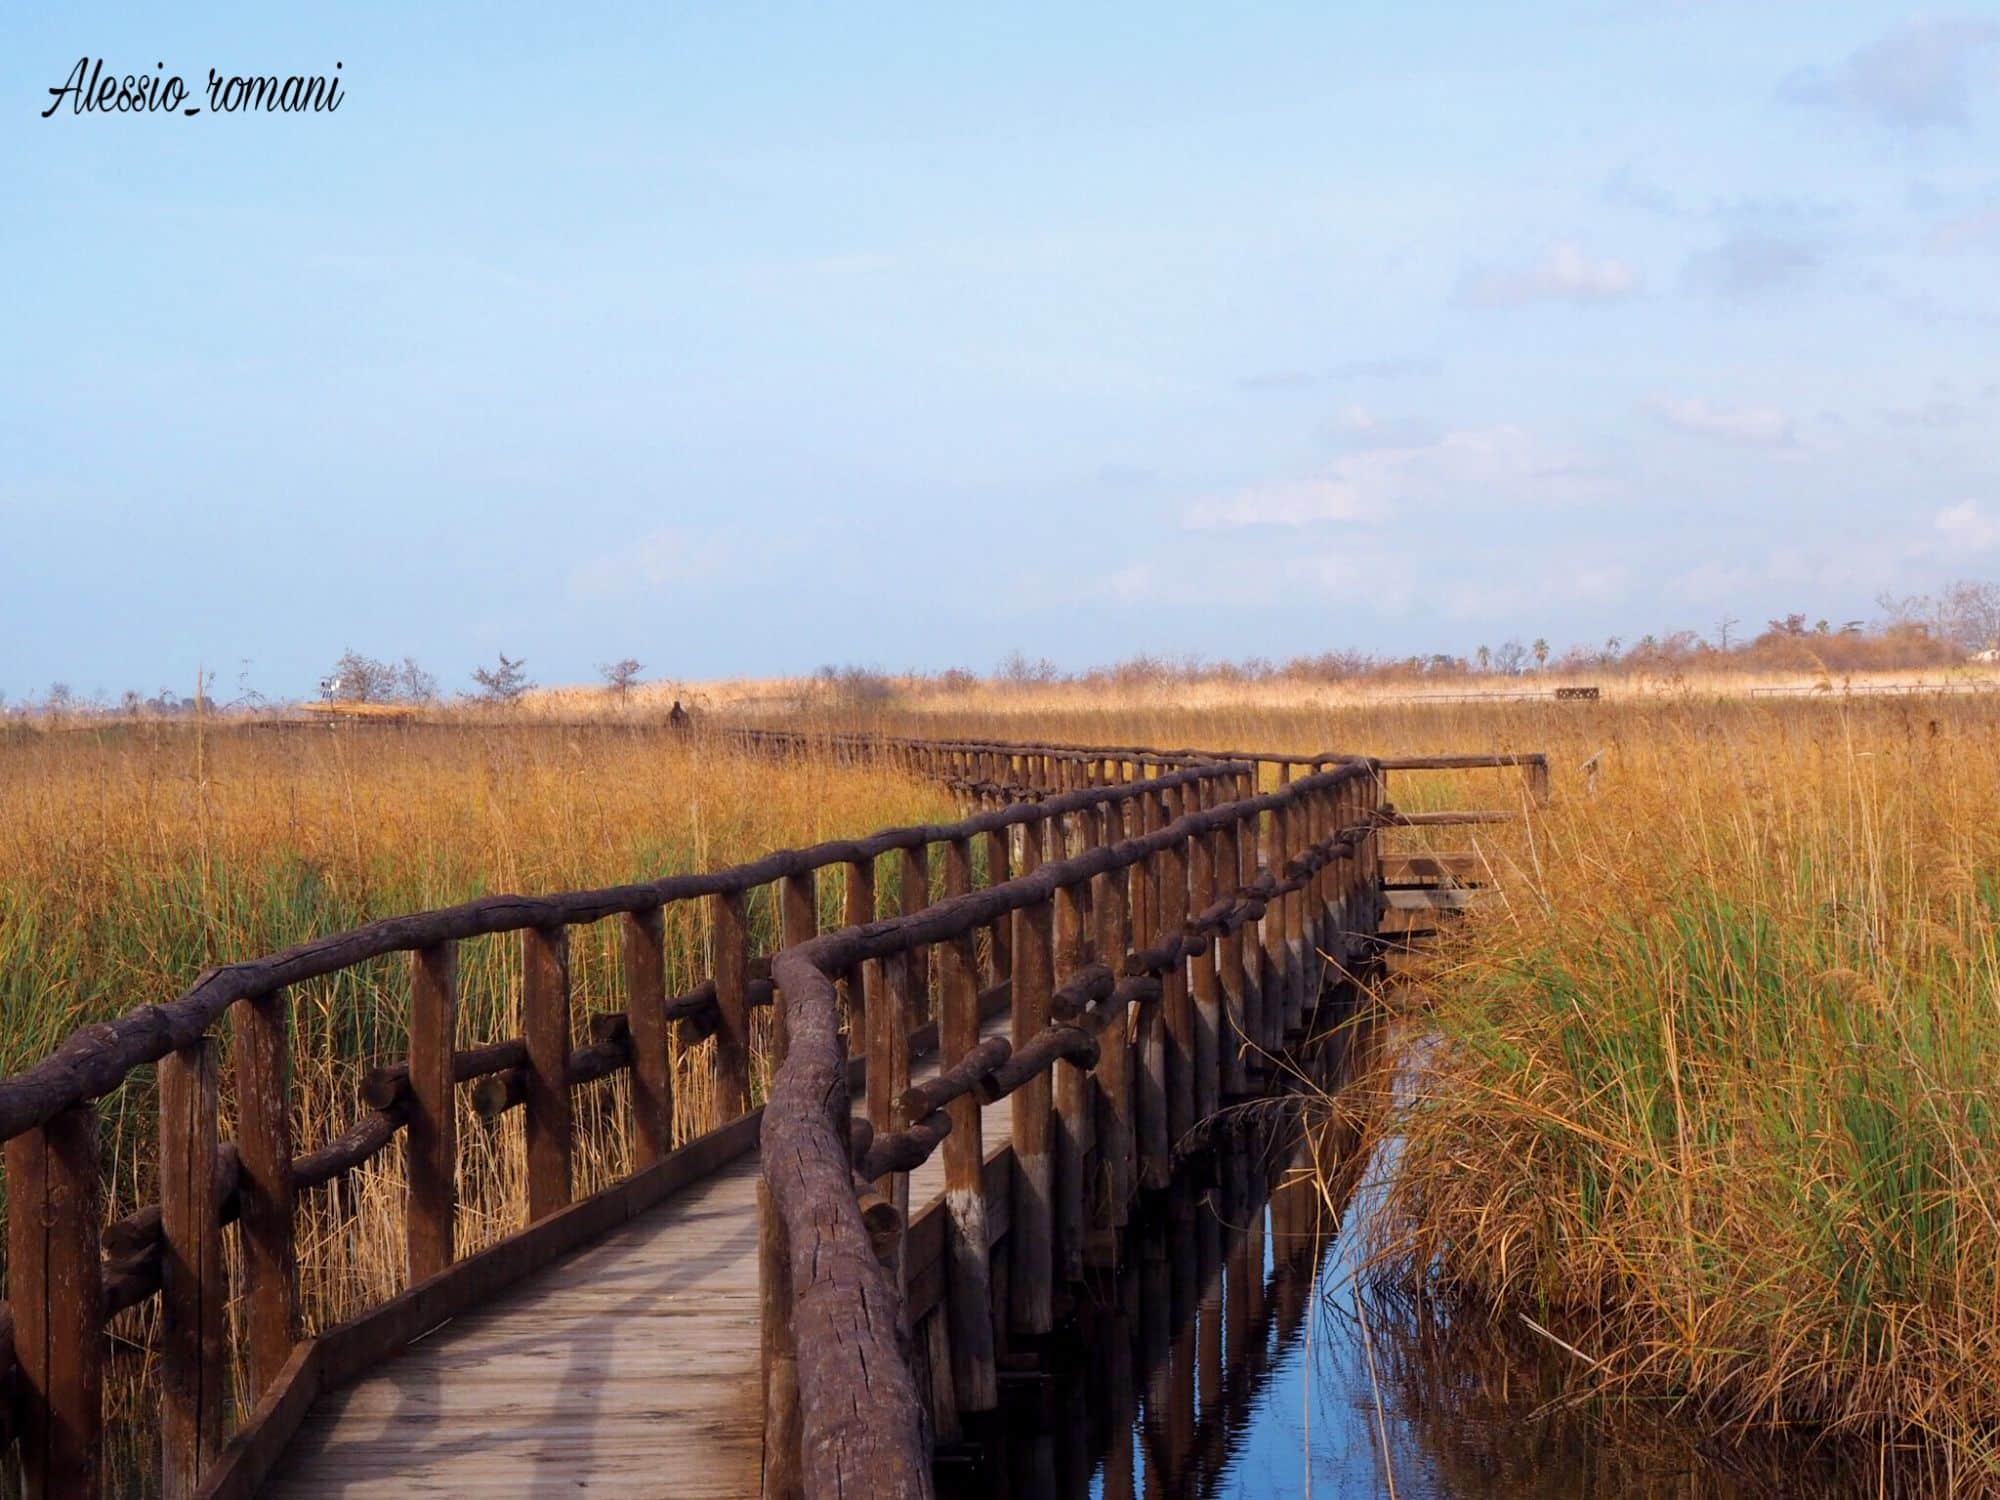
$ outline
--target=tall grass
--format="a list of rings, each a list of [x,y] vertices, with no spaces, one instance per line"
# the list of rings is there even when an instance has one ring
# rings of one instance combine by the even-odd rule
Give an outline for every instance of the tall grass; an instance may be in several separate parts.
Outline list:
[[[1929,1448],[1950,1484],[1985,1483],[2000,1474],[1992,1441],[2000,1404],[2000,748],[1990,711],[1963,705],[1664,716],[1617,740],[1593,795],[1572,784],[1531,831],[1527,870],[1501,910],[1468,923],[1432,966],[1433,1044],[1414,1053],[1415,1101],[1396,1122],[1405,1144],[1380,1246],[1403,1280],[1558,1327],[1607,1388],[1676,1401],[1729,1430],[1793,1427]]]

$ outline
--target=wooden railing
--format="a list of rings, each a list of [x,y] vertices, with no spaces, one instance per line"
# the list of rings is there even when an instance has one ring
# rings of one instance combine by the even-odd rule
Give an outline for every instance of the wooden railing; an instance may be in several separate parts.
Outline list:
[[[959,1411],[988,1410],[997,1398],[993,1325],[1030,1337],[1053,1327],[1056,1287],[1081,1277],[1093,1239],[1114,1234],[1140,1188],[1166,1186],[1175,1150],[1226,1096],[1248,1094],[1252,1059],[1277,1056],[1304,1023],[1321,953],[1340,961],[1373,934],[1374,845],[1382,783],[1372,762],[1354,761],[1254,794],[1246,761],[1139,783],[1127,798],[1046,801],[1023,826],[1024,873],[980,892],[968,889],[966,848],[947,845],[947,899],[930,908],[788,946],[773,959],[788,1044],[764,1121],[763,1166],[774,1210],[764,1217],[762,1264],[791,1283],[766,1293],[766,1496],[930,1495],[924,1400],[908,1349],[930,1351],[929,1390],[947,1389]],[[902,1176],[941,1146],[946,1152],[938,1289],[923,1290],[929,1267],[900,1228]],[[868,1000],[868,1112],[862,1129],[850,1120],[837,993],[874,965],[885,981]],[[973,936],[1011,923],[1011,1039],[981,1040]],[[936,995],[941,1045],[939,1076],[912,1089],[896,1043]],[[989,1160],[982,1141],[980,1103],[1012,1097],[1009,1153]],[[997,1313],[991,1274],[995,1219],[1004,1215],[1007,1271],[1004,1313]]]
[[[378,922],[276,954],[209,970],[177,999],[79,1030],[43,1062],[0,1082],[0,1124],[9,1194],[9,1302],[0,1308],[0,1371],[26,1486],[37,1495],[89,1494],[98,1484],[107,1324],[122,1311],[158,1296],[157,1367],[164,1493],[247,1493],[262,1479],[316,1393],[397,1350],[410,1340],[756,1144],[757,1115],[750,1111],[750,1014],[773,998],[767,963],[753,958],[745,916],[754,892],[770,887],[788,940],[797,936],[816,871],[845,866],[848,922],[872,918],[875,860],[952,837],[954,827],[919,827],[771,855],[747,865],[631,886],[542,897],[504,896]],[[354,1125],[313,1152],[293,1152],[287,991],[312,980],[398,953],[410,954],[408,1060],[369,1076]],[[300,1338],[295,1202],[385,1152],[401,1135],[406,1141],[408,1290],[313,1339]],[[529,1222],[518,1232],[467,1257],[456,1254],[457,1088],[470,1085],[523,1112]],[[95,1102],[147,1064],[158,1064],[160,1202],[104,1225]],[[467,1049],[456,1047],[458,944],[500,934],[520,934],[522,1036]],[[573,1091],[615,1072],[629,1073],[633,1174],[615,1187],[573,1204]],[[628,995],[623,1012],[592,1017],[590,1046],[572,1046],[569,929],[617,919]],[[672,1152],[671,1028],[691,1039],[712,1033],[719,1129]],[[257,1406],[231,1439],[222,1229],[240,1220],[247,1363]],[[664,993],[663,911],[678,902],[707,907],[714,975],[687,994]],[[219,1141],[221,1022],[230,1025],[236,1140]],[[1036,775],[1066,776],[1081,754],[1035,747]],[[1149,768],[1131,759],[1093,758],[1099,775],[1136,777]],[[899,765],[943,777],[943,760],[900,751]]]
[[[99,1486],[107,1325],[122,1312],[158,1296],[155,1354],[164,1494],[252,1494],[318,1394],[756,1146],[781,1147],[825,1178],[770,1180],[780,1208],[765,1239],[774,1479],[799,1471],[795,1428],[829,1441],[825,1394],[853,1375],[852,1346],[828,1345],[832,1376],[799,1381],[804,1428],[786,1414],[797,1319],[835,1323],[894,1293],[901,1317],[924,1318],[950,1299],[950,1367],[970,1411],[991,1394],[992,1369],[971,1329],[970,1253],[954,1281],[942,1272],[943,1218],[905,1220],[899,1179],[941,1140],[958,1194],[953,1243],[971,1246],[964,1189],[992,1178],[979,1153],[975,1093],[1013,1091],[1033,1193],[988,1216],[1019,1225],[1014,1302],[1023,1328],[1046,1323],[1049,1281],[1125,1212],[1136,1184],[1162,1182],[1174,1144],[1300,1022],[1309,955],[1369,929],[1373,827],[1386,819],[1380,763],[1338,755],[1229,757],[1207,752],[745,732],[743,743],[770,754],[830,753],[941,780],[987,810],[956,824],[897,829],[642,884],[539,897],[500,896],[373,924],[202,974],[178,999],[80,1030],[44,1061],[0,1082],[8,1203],[8,1302],[0,1305],[0,1403],[31,1495],[90,1495]],[[368,1075],[351,1128],[310,1152],[294,1151],[288,994],[308,982],[399,953],[409,955],[407,1058]],[[407,1288],[310,1339],[301,1335],[297,1203],[404,1141]],[[490,1114],[520,1110],[526,1154],[526,1224],[471,1254],[456,1245],[459,1088]],[[157,1063],[160,1202],[104,1224],[96,1102]],[[518,933],[522,1035],[467,1048],[457,1045],[459,944]],[[576,1200],[574,1092],[625,1074],[632,1172],[594,1195]],[[589,1019],[589,1044],[577,1045],[569,962],[571,928],[617,922],[626,1004]],[[674,1149],[672,1032],[713,1038],[718,1127]],[[1083,1161],[1112,1175],[1086,1226],[1072,1198],[1082,1165],[1054,1166],[1049,1152],[1073,1149],[1086,1054],[1091,1089],[1132,1091]],[[691,991],[667,994],[663,918],[679,903],[705,912],[713,972]],[[752,1106],[751,1017],[792,976],[774,1025],[779,1067],[769,1122]],[[902,1225],[903,1279],[883,1281],[850,1183],[856,1162],[890,1189],[868,1207],[878,1232]],[[798,1266],[816,1226],[875,1271],[828,1288]],[[223,1234],[239,1223],[243,1349],[231,1348]],[[867,1130],[850,1132],[844,1034],[866,1055]],[[910,1088],[908,1058],[929,1020],[945,1062],[941,1080]],[[841,870],[842,931],[818,936],[819,872]],[[896,856],[898,919],[875,924],[877,861]],[[977,1016],[999,1004],[1015,1011],[1013,1042],[980,1046]],[[255,1405],[232,1435],[229,1370],[240,1352]],[[773,914],[780,954],[755,955],[748,916],[753,901]],[[905,1428],[892,1426],[857,1449],[906,1462]],[[1104,1029],[1130,1008],[1141,1043],[1104,1047]],[[941,851],[945,902],[930,905],[933,851]],[[989,930],[983,969],[972,972],[970,933]],[[909,1370],[898,1355],[894,1390],[909,1395]],[[788,1269],[798,1280],[796,1312],[781,1288]],[[218,1139],[226,1096],[236,1139]]]

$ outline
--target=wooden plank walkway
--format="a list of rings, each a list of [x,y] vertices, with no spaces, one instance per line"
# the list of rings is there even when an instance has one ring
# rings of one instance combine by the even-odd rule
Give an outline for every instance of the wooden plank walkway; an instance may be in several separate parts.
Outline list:
[[[754,1151],[710,1177],[696,1182],[609,1236],[443,1328],[351,1385],[321,1398],[265,1492],[285,1497],[470,1495],[636,1497],[736,1500],[759,1490],[761,1421],[756,1201],[760,1159]],[[911,1174],[910,1203],[920,1209],[944,1190],[941,1151]],[[1003,1099],[982,1112],[987,1146],[1007,1138],[1011,1105]],[[985,1035],[1006,1032],[1005,1012],[987,1021]],[[932,1060],[911,1070],[916,1080],[936,1072]]]

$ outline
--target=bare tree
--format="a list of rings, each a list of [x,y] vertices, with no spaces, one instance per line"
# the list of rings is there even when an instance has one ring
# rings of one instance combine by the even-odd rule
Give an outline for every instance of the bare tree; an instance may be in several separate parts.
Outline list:
[[[635,685],[644,667],[638,660],[629,657],[610,663],[599,663],[597,670],[608,686],[617,696],[621,704],[628,701],[631,688]]]
[[[422,667],[415,658],[406,656],[395,672],[397,695],[405,701],[415,704],[427,704],[436,702],[440,696],[439,684],[435,676]]]
[[[480,690],[479,696],[487,702],[510,706],[515,704],[536,685],[527,676],[524,669],[524,659],[511,659],[499,652],[497,668],[475,668],[472,673],[473,680]]]
[[[392,701],[397,695],[398,682],[397,669],[386,662],[369,657],[349,647],[337,660],[328,678],[322,681],[322,692],[331,700],[356,703],[382,703]]]

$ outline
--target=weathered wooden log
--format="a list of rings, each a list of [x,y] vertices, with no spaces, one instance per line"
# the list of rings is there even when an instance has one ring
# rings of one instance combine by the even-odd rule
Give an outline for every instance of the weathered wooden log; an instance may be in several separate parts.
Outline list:
[[[218,1065],[214,1043],[205,1037],[163,1059],[159,1069],[161,1233],[160,1397],[161,1493],[170,1500],[187,1500],[196,1493],[202,1474],[222,1445],[224,1416],[230,1402],[226,1357],[226,1286],[216,1170],[217,1154]]]
[[[977,1089],[985,1078],[1006,1063],[1012,1052],[1012,1045],[1008,1038],[996,1035],[978,1041],[956,1064],[907,1090],[902,1097],[901,1106],[905,1118],[917,1120]],[[941,1036],[940,1051],[952,1044]],[[972,997],[976,1035],[976,993]]]
[[[565,1067],[567,1086],[573,1089],[628,1068],[631,1062],[631,1042],[628,1036],[617,1040],[599,1042],[570,1052]],[[481,1077],[472,1090],[471,1101],[475,1111],[485,1118],[493,1119],[526,1103],[529,1095],[528,1069],[519,1067]]]
[[[8,1279],[16,1361],[15,1383],[22,1482],[29,1497],[95,1496],[101,1477],[102,1376],[105,1354],[98,1245],[101,1220],[96,1111],[86,1105],[67,1108],[6,1142],[5,1159],[8,1194]]]
[[[1013,1051],[1005,1063],[983,1077],[978,1084],[981,1097],[990,1103],[1017,1093],[1027,1085],[1044,1077],[1057,1061],[1066,1060],[1086,1069],[1095,1066],[1099,1055],[1098,1043],[1092,1031],[1073,1023],[1051,1024]]]
[[[929,1461],[917,1391],[895,1343],[900,1314],[855,1194],[853,1170],[837,1119],[848,1111],[848,1089],[832,984],[798,949],[788,949],[773,962],[789,1011],[790,1052],[775,1081],[762,1126],[763,1172],[785,1222],[793,1277],[792,1317],[801,1395],[802,1471],[810,1500],[867,1495],[873,1500],[922,1500],[930,1494]]]
[[[858,1169],[858,1175],[871,1181],[889,1174],[910,1172],[925,1162],[951,1132],[953,1121],[948,1111],[938,1110],[900,1130],[886,1134],[876,1133]]]
[[[406,1144],[408,1191],[406,1203],[406,1251],[409,1279],[413,1284],[448,1267],[455,1258],[457,1150],[456,1066],[457,992],[455,943],[417,950],[411,968],[410,1060],[404,1065],[410,1124]]]
[[[1071,1019],[1080,1014],[1089,1006],[1109,995],[1117,982],[1118,976],[1107,962],[1093,962],[1070,973],[1052,995],[1050,1010],[1052,1017],[1059,1020]]]
[[[245,1329],[252,1400],[271,1386],[289,1359],[300,1332],[295,1237],[290,1110],[288,1095],[290,1026],[286,991],[268,996],[238,1003],[232,1010],[237,1122],[242,1167],[238,1182],[237,1149],[217,1150],[229,1166],[218,1163],[217,1186],[225,1201],[235,1192],[240,1199],[242,1261],[245,1280]]]
[[[674,1091],[671,1048],[665,997],[665,922],[663,909],[654,907],[625,915],[621,929],[621,960],[628,994],[623,1027],[631,1045],[631,1137],[634,1165],[641,1169],[659,1162],[673,1147]],[[594,1041],[601,1043],[612,1037],[598,1034],[593,1024]]]
[[[961,1061],[932,1081],[938,1086],[918,1101],[904,1100],[908,1117],[940,1107],[949,1109],[952,1127],[945,1140],[947,1240],[946,1328],[954,1397],[961,1408],[972,1413],[993,1410],[998,1403],[984,1177],[983,1125],[980,1101],[972,1095],[980,1079],[1011,1056],[1011,1041],[999,1036],[980,1042],[979,978],[973,937],[968,934],[940,944],[939,1052],[942,1057],[959,1056]],[[962,896],[972,890],[970,840],[957,839],[946,845],[945,886],[947,896]]]

